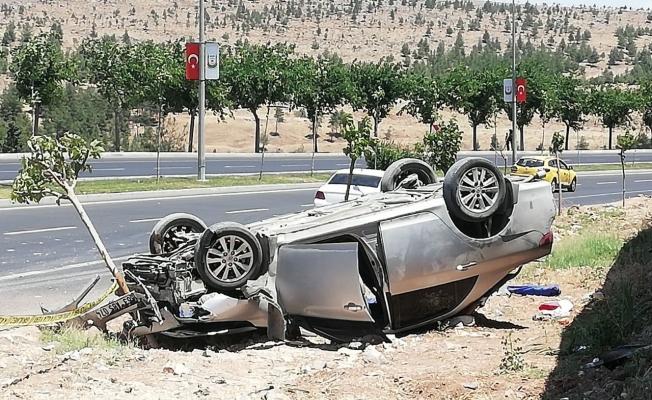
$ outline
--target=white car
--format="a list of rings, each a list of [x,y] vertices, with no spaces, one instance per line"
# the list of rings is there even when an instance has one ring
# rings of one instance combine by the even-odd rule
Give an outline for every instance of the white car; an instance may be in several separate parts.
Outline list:
[[[314,199],[314,206],[317,207],[329,204],[338,203],[344,201],[349,174],[349,169],[342,169],[335,172],[328,181],[317,190]],[[349,200],[357,198],[363,195],[380,192],[381,180],[385,171],[381,170],[367,169],[362,169],[358,168],[353,170],[352,181],[349,196]]]

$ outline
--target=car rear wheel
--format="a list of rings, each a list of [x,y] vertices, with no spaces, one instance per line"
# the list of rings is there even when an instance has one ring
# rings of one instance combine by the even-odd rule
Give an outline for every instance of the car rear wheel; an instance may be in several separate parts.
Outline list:
[[[576,184],[577,186],[576,178],[573,178],[573,179],[569,188],[569,192],[575,192],[576,190]]]
[[[151,254],[167,254],[177,249],[184,243],[188,242],[187,235],[190,233],[201,233],[207,228],[206,224],[200,219],[192,214],[182,213],[173,213],[159,220],[152,230],[149,239],[149,250]]]
[[[488,219],[501,208],[507,190],[505,180],[499,168],[486,159],[477,157],[470,157],[457,161],[447,172],[444,180],[443,195],[448,211],[457,218],[470,222],[480,222]]]
[[[413,174],[417,175],[418,182],[422,185],[427,185],[438,182],[437,176],[431,166],[421,160],[412,158],[405,158],[393,162],[386,170],[381,180],[380,188],[382,192],[389,192],[395,190],[401,183],[404,179]]]
[[[240,288],[248,281],[259,277],[263,268],[263,254],[262,247],[257,237],[243,225],[235,222],[224,222],[215,224],[206,229],[198,241],[195,248],[195,264],[198,272],[205,284],[219,291],[230,291]]]

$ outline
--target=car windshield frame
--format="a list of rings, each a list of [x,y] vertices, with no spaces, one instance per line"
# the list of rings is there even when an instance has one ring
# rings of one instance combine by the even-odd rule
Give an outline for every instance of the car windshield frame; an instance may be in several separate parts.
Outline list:
[[[380,186],[381,177],[372,175],[364,174],[355,174],[355,172],[352,176],[352,181],[351,185],[354,186],[376,188]],[[329,185],[346,185],[348,182],[348,173],[335,173],[328,182]]]

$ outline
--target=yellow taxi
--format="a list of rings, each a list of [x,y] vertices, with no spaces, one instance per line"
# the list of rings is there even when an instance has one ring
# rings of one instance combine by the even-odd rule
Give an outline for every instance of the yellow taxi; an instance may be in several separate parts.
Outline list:
[[[553,191],[559,188],[558,179],[561,183],[561,187],[568,189],[568,191],[573,192],[576,190],[577,180],[576,173],[571,166],[567,165],[563,160],[559,159],[559,168],[557,165],[557,161],[555,157],[547,155],[541,155],[539,156],[526,156],[519,159],[511,168],[511,174],[517,176],[530,176],[536,173],[539,169],[543,169],[546,173],[544,180],[550,182]]]

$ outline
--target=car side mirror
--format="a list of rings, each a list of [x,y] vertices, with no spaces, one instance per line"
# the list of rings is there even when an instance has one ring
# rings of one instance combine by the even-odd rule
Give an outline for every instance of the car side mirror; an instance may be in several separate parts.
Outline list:
[[[574,169],[573,166],[569,166],[569,169],[572,170]]]

